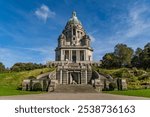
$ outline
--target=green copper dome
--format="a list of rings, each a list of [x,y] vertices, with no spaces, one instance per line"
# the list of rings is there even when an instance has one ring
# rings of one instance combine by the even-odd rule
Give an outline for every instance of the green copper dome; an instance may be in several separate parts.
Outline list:
[[[76,14],[75,10],[72,14],[72,17],[69,19],[68,24],[78,24],[82,25],[80,21],[78,19],[76,15]]]

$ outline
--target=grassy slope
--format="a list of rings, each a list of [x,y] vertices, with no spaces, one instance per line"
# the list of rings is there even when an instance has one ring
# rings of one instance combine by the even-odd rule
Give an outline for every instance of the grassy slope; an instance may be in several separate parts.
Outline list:
[[[28,71],[19,72],[3,73],[0,74],[0,96],[15,95],[29,94],[38,93],[42,93],[40,92],[34,92],[26,91],[16,90],[18,86],[22,83],[23,79],[24,79],[30,76],[36,76],[40,74],[41,72],[45,73],[46,72],[52,71],[54,69],[46,68],[42,68],[44,69],[39,69]]]
[[[108,93],[112,94],[123,95],[134,96],[145,97],[149,97],[150,99],[150,89],[142,89],[140,90],[133,90],[119,91],[104,91],[104,93]]]
[[[150,89],[140,89],[141,87],[140,83],[141,84],[143,82],[150,82],[150,77],[146,77],[148,78],[144,80],[137,80],[141,77],[144,76],[145,73],[150,74],[150,72],[148,69],[147,71],[141,70],[137,70],[137,73],[140,74],[135,76],[135,74],[133,74],[135,70],[126,68],[114,69],[109,69],[95,68],[98,72],[104,74],[108,74],[110,75],[114,78],[123,78],[127,79],[128,85],[128,89],[130,90],[122,91],[104,91],[104,93],[108,93],[121,95],[136,96],[146,97],[150,97]],[[139,89],[137,90],[131,90],[135,88],[135,89]]]

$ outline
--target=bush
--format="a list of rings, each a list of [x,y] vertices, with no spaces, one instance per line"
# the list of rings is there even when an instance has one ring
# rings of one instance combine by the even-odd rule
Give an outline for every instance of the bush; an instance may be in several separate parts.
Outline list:
[[[117,71],[112,74],[114,77],[121,78],[122,76],[122,72],[119,70]]]
[[[109,90],[112,91],[116,88],[117,88],[116,83],[110,83],[109,86]]]
[[[140,81],[137,80],[136,82],[129,82],[128,85],[128,89],[134,90],[141,89],[143,88]]]
[[[133,71],[135,76],[140,76],[147,73],[146,71],[142,70],[138,70],[134,68]]]
[[[4,65],[1,61],[0,63],[0,72],[4,72],[6,70]]]
[[[137,82],[138,81],[138,77],[134,76],[129,79],[127,80],[130,82]]]
[[[26,71],[27,69],[27,71],[36,69],[45,68],[46,66],[45,65],[33,63],[29,62],[30,63],[15,63],[11,68],[10,67],[11,71],[16,71],[17,72],[22,71]]]
[[[144,74],[137,79],[139,80],[149,80],[150,78],[150,73],[145,73],[147,74]]]
[[[135,90],[142,89],[144,88],[140,85],[128,85],[128,89],[131,90]]]
[[[127,68],[124,68],[120,69],[112,73],[113,76],[117,78],[129,78],[133,76]]]
[[[42,91],[42,87],[40,83],[35,83],[32,90],[35,91]]]
[[[18,90],[22,90],[22,84],[19,85],[19,87],[18,85],[16,89]]]

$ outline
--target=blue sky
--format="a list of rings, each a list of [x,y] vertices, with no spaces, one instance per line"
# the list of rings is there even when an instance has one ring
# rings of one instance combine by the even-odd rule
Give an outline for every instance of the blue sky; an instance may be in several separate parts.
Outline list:
[[[61,33],[69,18],[71,17],[72,11],[76,11],[78,19],[81,21],[87,33],[91,37],[92,41],[92,46],[94,49],[94,53],[93,55],[94,61],[100,60],[105,53],[112,52],[116,44],[121,43],[126,44],[134,49],[138,47],[143,48],[146,43],[150,42],[150,1],[148,0],[0,0],[0,61],[4,63],[6,67],[10,67],[17,62],[28,62],[45,63],[50,60],[54,60],[55,54],[54,50],[57,45],[57,38]]]

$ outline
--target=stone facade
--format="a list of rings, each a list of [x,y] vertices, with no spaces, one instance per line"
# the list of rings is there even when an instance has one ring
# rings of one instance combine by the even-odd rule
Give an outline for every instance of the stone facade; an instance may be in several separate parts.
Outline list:
[[[93,51],[93,50],[90,44],[91,43],[91,39],[90,38],[86,33],[81,23],[78,19],[76,15],[76,12],[74,12],[73,11],[72,16],[67,23],[64,30],[62,32],[58,39],[58,48],[57,46],[55,50],[56,54],[56,59],[55,57],[56,62],[58,61],[62,64],[58,65],[56,73],[59,84],[74,84],[72,83],[81,84],[87,84],[90,82],[92,75],[91,76],[92,72],[91,66],[92,65],[88,64],[92,62],[93,55],[92,57]]]
[[[42,89],[44,91],[48,90],[49,91],[54,91],[56,87],[57,84],[62,84],[66,85],[71,84],[90,84],[96,88],[98,90],[105,90],[109,89],[109,85],[110,83],[114,83],[118,86],[118,90],[126,89],[127,85],[126,84],[126,80],[118,79],[120,80],[115,80],[112,78],[108,76],[100,74],[96,71],[92,69],[92,65],[96,67],[100,66],[101,62],[93,62],[93,50],[91,46],[91,40],[89,36],[86,33],[81,23],[78,19],[75,12],[73,12],[71,17],[67,23],[64,29],[58,38],[58,45],[55,50],[55,61],[47,62],[47,67],[52,67],[50,66],[56,67],[56,70],[50,73],[48,73],[40,75],[35,79],[27,79],[23,81],[23,90],[33,90],[34,86],[38,84]]]

